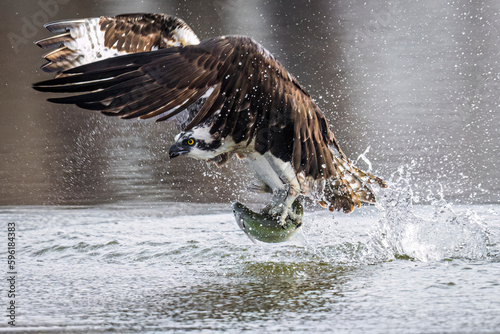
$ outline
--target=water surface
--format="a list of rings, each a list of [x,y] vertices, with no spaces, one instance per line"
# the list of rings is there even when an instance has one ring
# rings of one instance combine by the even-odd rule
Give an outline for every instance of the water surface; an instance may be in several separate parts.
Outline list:
[[[226,208],[201,205],[165,203],[164,205],[150,204],[140,208],[118,206],[76,207],[5,207],[0,212],[1,221],[15,221],[18,227],[18,328],[20,332],[117,332],[121,333],[182,331],[238,333],[245,330],[253,332],[385,332],[496,333],[500,324],[500,223],[498,206],[463,206],[451,208],[443,204],[432,206],[369,208],[346,217],[332,218],[327,212],[319,211],[306,213],[304,230],[293,240],[285,245],[253,244],[239,228]],[[180,211],[188,209],[196,214],[185,215]],[[3,322],[0,331],[9,331]]]
[[[500,327],[499,194],[500,62],[500,1],[368,1],[193,1],[165,0],[121,1],[64,1],[50,13],[43,13],[39,2],[20,0],[5,2],[0,13],[2,81],[0,96],[0,225],[15,222],[18,230],[18,332],[107,332],[128,333],[151,332],[242,332],[497,333]],[[248,34],[272,52],[309,91],[323,111],[347,156],[391,182],[390,189],[380,193],[379,207],[364,207],[348,216],[308,208],[302,233],[289,243],[277,245],[253,244],[238,228],[229,210],[232,200],[261,206],[268,198],[252,195],[245,189],[253,176],[243,162],[233,161],[222,170],[190,159],[168,160],[167,154],[176,130],[163,123],[118,120],[67,106],[51,105],[44,100],[49,96],[31,90],[31,83],[51,77],[40,70],[42,51],[30,42],[48,36],[38,21],[111,15],[128,12],[164,12],[182,17],[203,39],[224,34]],[[0,332],[13,332],[1,318]],[[22,39],[18,45],[8,40],[13,33]],[[0,256],[7,257],[3,247]]]

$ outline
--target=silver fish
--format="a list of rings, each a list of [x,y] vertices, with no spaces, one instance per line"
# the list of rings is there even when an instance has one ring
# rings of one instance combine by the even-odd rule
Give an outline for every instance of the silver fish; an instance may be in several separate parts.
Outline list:
[[[290,216],[286,218],[286,223],[284,226],[280,225],[277,219],[269,214],[264,210],[259,213],[253,211],[244,205],[238,202],[233,203],[233,212],[239,226],[252,240],[256,239],[263,242],[272,243],[277,243],[287,241],[298,229],[302,225],[303,209],[302,205],[297,199],[292,205],[292,209],[296,216],[293,220]]]

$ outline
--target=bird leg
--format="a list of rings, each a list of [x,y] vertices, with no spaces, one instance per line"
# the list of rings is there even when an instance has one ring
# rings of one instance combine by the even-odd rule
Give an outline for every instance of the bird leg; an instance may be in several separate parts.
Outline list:
[[[285,227],[287,216],[294,221],[297,216],[292,207],[292,205],[300,193],[300,184],[297,178],[294,170],[291,164],[273,156],[268,152],[263,155],[259,153],[254,153],[247,156],[248,161],[263,182],[273,189],[274,194],[272,202],[263,209],[262,213],[275,217],[279,224]]]
[[[281,181],[281,187],[275,190],[273,199],[271,205],[267,211],[269,215],[276,217],[280,225],[285,226],[287,217],[290,217],[290,219],[295,220],[298,218],[292,206],[300,193],[300,184],[293,169],[290,164],[277,163],[269,158],[267,158],[274,171],[279,177]],[[277,160],[276,158],[272,158],[272,159]]]

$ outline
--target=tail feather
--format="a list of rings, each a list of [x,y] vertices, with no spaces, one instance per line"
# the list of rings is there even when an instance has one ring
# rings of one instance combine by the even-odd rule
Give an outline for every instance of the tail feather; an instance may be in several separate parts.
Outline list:
[[[356,167],[350,162],[338,156],[334,156],[334,164],[338,176],[322,181],[321,189],[322,196],[318,199],[318,203],[323,207],[327,208],[331,211],[342,211],[346,213],[352,212],[355,207],[360,207],[362,203],[374,204],[376,201],[374,193],[371,187],[374,183],[383,188],[388,187],[382,179],[360,169]]]

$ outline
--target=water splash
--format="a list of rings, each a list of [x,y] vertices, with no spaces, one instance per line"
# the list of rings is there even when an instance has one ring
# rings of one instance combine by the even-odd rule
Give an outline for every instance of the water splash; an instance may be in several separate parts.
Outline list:
[[[423,205],[413,206],[421,200],[412,192],[410,172],[408,168],[401,168],[391,178],[389,188],[380,196],[378,207],[381,212],[382,216],[372,233],[369,247],[377,259],[384,260],[397,258],[404,259],[410,259],[424,262],[458,258],[472,260],[484,259],[489,257],[489,232],[479,217],[469,209],[464,212],[456,212],[455,208],[443,198],[441,190],[437,192],[437,197],[428,195],[426,199],[431,199],[430,205]]]
[[[372,170],[372,165],[371,161],[367,158],[367,154],[369,153],[371,146],[368,146],[364,152],[358,156],[358,157],[355,162],[356,165],[360,159],[361,160],[366,163],[368,167],[366,171],[370,173]]]

